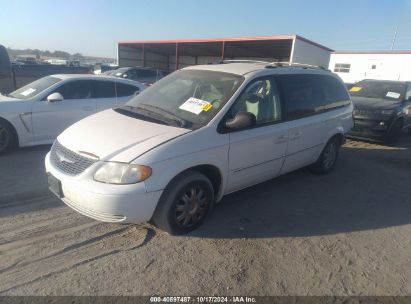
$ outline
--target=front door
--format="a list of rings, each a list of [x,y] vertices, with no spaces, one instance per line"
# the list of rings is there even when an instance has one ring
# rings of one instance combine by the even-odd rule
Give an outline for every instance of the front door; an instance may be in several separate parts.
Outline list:
[[[53,140],[63,131],[68,127],[81,119],[86,117],[96,112],[96,99],[92,98],[91,86],[88,80],[77,80],[65,83],[50,93],[59,92],[65,100],[53,102],[48,102],[45,97],[43,100],[34,103],[32,113],[32,119],[35,141],[40,143],[43,142],[45,143]]]
[[[276,84],[273,78],[260,78],[249,84],[230,110],[229,115],[232,119],[239,111],[246,111],[256,116],[256,126],[252,128],[244,130],[240,130],[229,133],[230,142],[229,157],[229,171],[227,192],[232,192],[277,176],[280,171],[284,161],[288,137],[288,132],[286,124],[282,122],[282,108]]]

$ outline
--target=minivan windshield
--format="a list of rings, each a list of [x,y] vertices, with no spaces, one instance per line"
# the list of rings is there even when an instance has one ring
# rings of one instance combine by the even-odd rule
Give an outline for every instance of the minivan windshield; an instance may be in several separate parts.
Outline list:
[[[369,98],[385,99],[388,100],[398,101],[404,98],[404,95],[406,90],[406,86],[405,82],[395,81],[390,81],[368,80],[363,80],[351,87],[349,91],[351,96],[355,96]]]
[[[126,104],[125,109],[136,111],[143,115],[148,112],[154,115],[157,120],[162,118],[166,121],[174,121],[177,126],[194,129],[205,125],[217,114],[238,88],[244,80],[242,76],[228,73],[202,70],[181,70],[173,73],[157,82],[152,86],[135,97]]]
[[[46,89],[60,81],[61,81],[61,79],[56,77],[48,76],[37,80],[11,93],[8,96],[15,98],[22,99],[28,99],[37,95]]]

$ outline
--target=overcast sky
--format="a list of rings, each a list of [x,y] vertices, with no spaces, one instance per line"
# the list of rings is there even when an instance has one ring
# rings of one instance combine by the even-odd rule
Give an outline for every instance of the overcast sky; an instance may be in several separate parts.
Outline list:
[[[8,47],[23,49],[62,50],[72,53],[79,52],[85,55],[116,57],[116,42],[123,40],[145,40],[191,38],[233,37],[250,36],[297,34],[336,50],[352,50],[361,51],[390,49],[395,30],[398,25],[398,33],[394,50],[411,50],[411,0],[346,0],[342,1],[326,0],[165,0],[6,0],[0,0],[0,43]]]

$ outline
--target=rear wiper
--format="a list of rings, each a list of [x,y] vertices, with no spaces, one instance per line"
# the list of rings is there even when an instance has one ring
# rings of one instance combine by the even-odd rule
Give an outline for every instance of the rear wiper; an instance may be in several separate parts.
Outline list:
[[[179,123],[181,127],[185,127],[187,123],[184,119],[182,119],[173,113],[156,106],[144,104],[144,106],[139,105],[137,108],[138,108],[155,113],[160,114],[160,113],[155,112],[157,111],[162,112],[164,116],[167,116],[174,121],[175,121]],[[156,110],[156,111],[149,110],[151,109],[149,108]]]

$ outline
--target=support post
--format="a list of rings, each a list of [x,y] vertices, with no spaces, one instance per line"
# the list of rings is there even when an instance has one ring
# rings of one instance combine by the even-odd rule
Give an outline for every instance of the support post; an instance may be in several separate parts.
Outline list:
[[[146,58],[145,54],[146,56],[145,51],[145,45],[143,42],[142,47],[142,55],[141,53],[142,58],[141,56],[142,67],[145,67],[145,56]]]
[[[225,50],[226,44],[225,46],[225,41],[222,42],[221,55],[221,60],[223,61],[225,58]]]
[[[175,65],[175,70],[178,70],[179,68],[179,45],[180,44],[176,43],[176,47],[175,54],[176,52]]]

